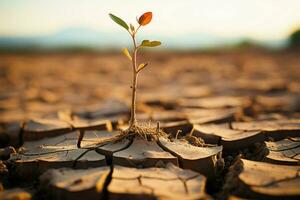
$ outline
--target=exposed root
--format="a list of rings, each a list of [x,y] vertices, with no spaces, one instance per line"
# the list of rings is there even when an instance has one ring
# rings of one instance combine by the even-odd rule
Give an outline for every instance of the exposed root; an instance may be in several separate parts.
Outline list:
[[[113,137],[105,139],[101,141],[97,142],[97,146],[102,146],[109,143],[113,143],[118,142],[125,139],[131,139],[135,137],[139,137],[145,140],[150,141],[157,141],[159,137],[163,137],[168,138],[171,136],[169,135],[160,129],[160,125],[158,121],[157,123],[157,127],[150,126],[149,124],[140,124],[136,123],[128,128],[124,130],[119,129],[119,134],[118,134]],[[192,135],[193,134],[188,134],[182,138],[192,145],[199,147],[203,147],[210,146],[202,139],[197,137]],[[84,133],[80,133],[77,145],[80,149],[80,145],[83,138]],[[178,131],[175,138],[176,139],[178,139],[179,135],[183,131],[179,130]]]
[[[167,133],[163,132],[160,128],[158,122],[157,127],[152,127],[148,125],[139,124],[135,124],[131,126],[127,129],[123,130],[119,130],[119,134],[118,134],[113,137],[106,139],[103,140],[96,145],[100,146],[105,145],[105,144],[110,143],[121,141],[121,140],[138,136],[139,137],[145,140],[150,141],[157,141],[159,137],[167,137]],[[83,138],[83,134],[80,134],[78,140],[77,146],[80,148],[80,145]]]
[[[206,142],[202,139],[191,135],[188,135],[183,138],[188,141],[190,144],[196,146],[201,147],[208,146],[204,143]]]
[[[154,127],[148,126],[150,125],[138,124],[132,125],[132,126],[125,130],[119,130],[120,132],[121,133],[114,138],[113,137],[113,142],[119,141],[124,139],[126,138],[135,137],[137,136],[145,140],[150,141],[157,141],[159,137],[163,136],[166,137],[167,137],[167,133],[163,132],[160,128],[158,123],[156,128]]]

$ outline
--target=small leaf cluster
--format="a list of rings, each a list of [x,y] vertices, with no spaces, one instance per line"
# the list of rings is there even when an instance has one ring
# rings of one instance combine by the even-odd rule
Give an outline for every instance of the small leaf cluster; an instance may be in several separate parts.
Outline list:
[[[128,31],[134,41],[134,51],[139,49],[143,47],[156,47],[161,45],[161,43],[160,41],[156,41],[144,40],[138,45],[136,45],[135,41],[135,37],[140,27],[145,26],[151,22],[152,18],[152,12],[147,12],[143,14],[137,19],[138,27],[137,25],[137,29],[133,24],[130,23],[129,25],[123,20],[115,15],[110,13],[109,15],[112,20],[119,25]],[[128,59],[132,61],[132,56],[127,48],[123,48],[122,52]],[[144,68],[149,64],[147,63],[142,63],[144,64],[140,64],[137,70],[138,71],[139,71]]]

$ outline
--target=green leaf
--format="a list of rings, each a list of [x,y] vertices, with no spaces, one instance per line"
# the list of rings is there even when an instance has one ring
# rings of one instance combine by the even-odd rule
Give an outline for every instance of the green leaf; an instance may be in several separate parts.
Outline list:
[[[161,42],[159,41],[155,41],[143,40],[141,44],[142,47],[155,47],[161,45]]]
[[[129,29],[129,26],[125,23],[127,22],[125,22],[120,18],[110,13],[109,15],[110,17],[113,21],[127,30]]]
[[[133,33],[135,31],[135,27],[131,24],[130,25],[130,29]]]
[[[143,63],[138,66],[138,70],[142,69],[149,64]]]
[[[143,40],[141,44],[141,46],[145,46],[149,45],[150,41],[148,40]]]
[[[147,66],[148,66],[149,63],[148,62],[146,63],[141,63],[138,67],[137,73],[138,72],[139,72]]]
[[[132,58],[127,48],[124,48],[122,51],[123,54],[130,60],[132,60]]]

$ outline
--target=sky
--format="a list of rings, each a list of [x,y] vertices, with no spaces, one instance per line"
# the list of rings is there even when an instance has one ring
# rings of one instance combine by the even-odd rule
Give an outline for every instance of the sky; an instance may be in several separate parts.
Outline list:
[[[243,37],[261,40],[274,40],[286,38],[292,30],[300,26],[300,0],[192,0],[88,0],[0,0],[0,36],[36,36],[52,34],[65,29],[75,27],[87,28],[99,31],[113,32],[114,31],[123,31],[113,23],[108,16],[110,12],[121,17],[128,22],[135,22],[135,18],[146,11],[153,11],[153,21],[143,30],[148,34],[152,34],[168,36],[192,34],[197,33],[206,33],[226,37]]]

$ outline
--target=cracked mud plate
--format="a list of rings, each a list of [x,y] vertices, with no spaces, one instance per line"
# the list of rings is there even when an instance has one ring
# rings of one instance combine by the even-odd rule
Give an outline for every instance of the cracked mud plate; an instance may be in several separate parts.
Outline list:
[[[163,150],[155,141],[147,141],[140,138],[136,137],[132,143],[128,148],[118,152],[113,155],[113,163],[116,164],[125,166],[136,167],[154,167],[158,165],[164,165],[170,162],[174,164],[174,165],[178,165],[178,162],[177,157],[174,156],[168,152]]]
[[[116,199],[185,199],[210,199],[205,191],[206,178],[198,173],[188,170],[183,170],[169,163],[165,168],[152,168],[140,169],[115,166],[111,170],[107,167],[96,168],[85,170],[79,170],[65,169],[51,170],[43,174],[40,178],[43,185],[47,187],[50,186],[50,194],[52,198],[59,199],[70,199],[74,200],[83,198],[88,199],[107,199],[111,200]]]
[[[291,166],[272,164],[260,162],[253,161],[242,159],[231,168],[231,174],[227,177],[235,177],[233,178],[227,178],[227,182],[226,185],[231,186],[234,194],[241,197],[259,199],[299,199],[300,193],[299,187],[300,181],[299,170],[300,172],[300,166]]]
[[[82,148],[77,148],[77,137],[78,133],[74,132],[59,136],[48,138],[44,138],[40,140],[31,141],[25,142],[23,146],[24,150],[18,154],[13,156],[11,160],[14,164],[17,175],[23,178],[33,178],[43,172],[49,169],[54,168],[71,167],[80,168],[97,167],[106,165],[106,161],[105,156],[100,154],[95,151],[98,143],[106,139],[111,137],[116,134],[116,132],[96,131],[86,131],[85,136],[82,142]]]
[[[266,142],[266,145],[269,151],[269,153],[264,160],[264,161],[273,163],[277,164],[296,165],[300,165],[300,139],[299,137],[297,138],[289,138],[275,142]]]
[[[260,131],[264,133],[266,138],[270,137],[276,140],[283,139],[287,137],[295,137],[299,136],[300,126],[300,120],[298,119],[290,119],[288,120],[273,120],[263,121],[243,122],[233,122],[232,124],[232,128],[236,130],[255,131]]]
[[[218,167],[222,167],[222,146],[208,147],[200,147],[191,145],[187,141],[183,140],[175,140],[171,141],[165,138],[159,138],[159,144],[162,148],[178,158],[179,160],[179,166],[185,169],[190,169],[199,172],[203,174],[209,178],[213,178],[217,173]]]
[[[225,151],[228,152],[234,152],[234,151],[242,149],[252,145],[257,142],[263,142],[265,138],[261,131],[250,131],[238,130],[230,129],[229,124],[218,124],[220,125],[212,124],[209,124],[205,125],[194,125],[192,134],[197,137],[202,138],[206,143],[215,144],[219,144],[223,145]]]

